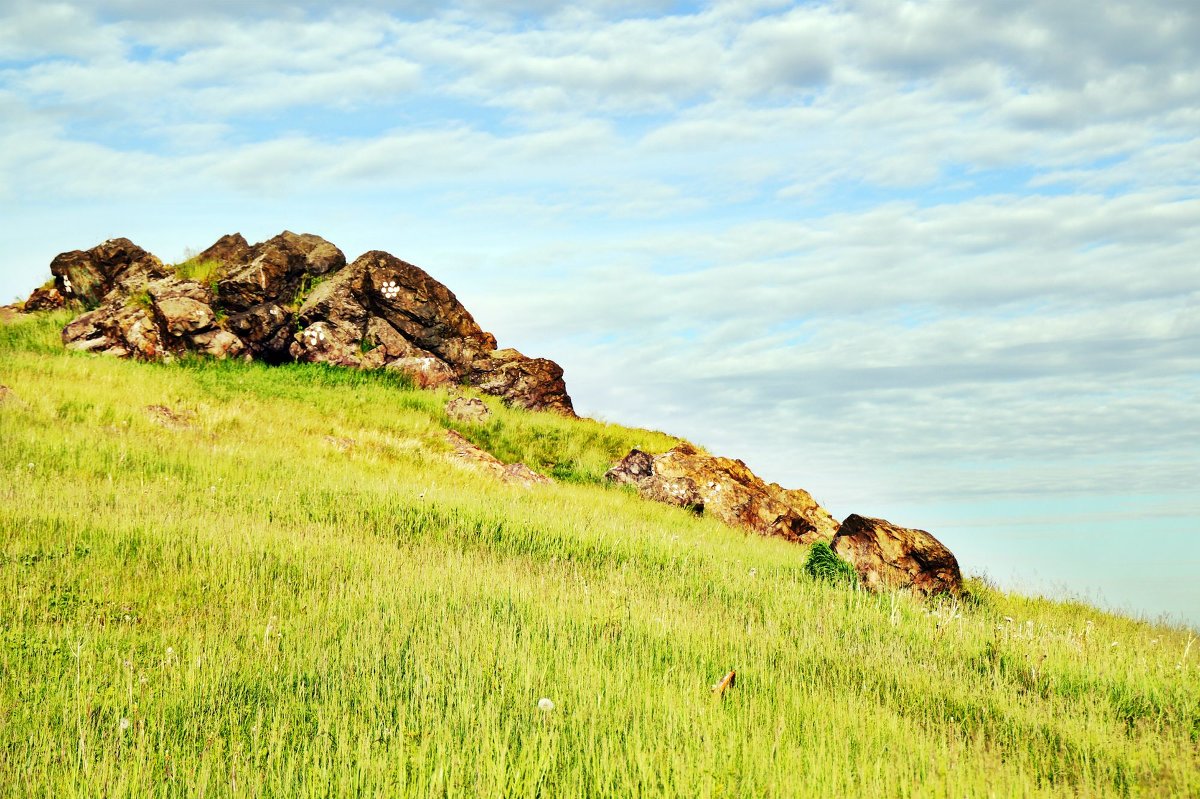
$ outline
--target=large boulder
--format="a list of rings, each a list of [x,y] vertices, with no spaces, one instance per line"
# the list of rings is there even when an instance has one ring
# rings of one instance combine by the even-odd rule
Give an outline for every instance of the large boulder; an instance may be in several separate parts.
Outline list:
[[[864,586],[870,589],[907,588],[924,595],[940,593],[958,594],[962,587],[962,577],[956,558],[943,544],[926,531],[899,527],[881,519],[852,515],[844,520],[831,546],[836,554],[854,566]]]
[[[730,525],[764,535],[775,536],[805,544],[817,541],[832,541],[838,530],[837,521],[806,492],[785,490],[774,484],[768,484],[751,472],[742,461],[708,455],[685,443],[655,457],[635,449],[605,475],[610,481],[634,485],[640,494],[648,499],[700,510]]]
[[[501,397],[509,404],[531,410],[550,410],[569,416],[574,416],[573,404],[567,392],[561,367],[556,363],[546,359],[530,358],[513,349],[505,349],[489,353],[488,357],[479,359],[474,362],[468,377],[470,383],[486,393]]]
[[[171,271],[157,258],[123,237],[107,241],[89,250],[62,253],[53,259],[50,266],[55,282],[55,287],[64,298],[76,299],[89,308],[95,308],[115,288],[123,294],[133,293],[152,280],[167,277]]]
[[[320,278],[343,267],[347,261],[341,251],[323,238],[310,234],[297,234],[287,231],[244,251],[236,237],[224,237],[200,255],[222,261],[223,265],[217,287],[223,308],[231,312],[242,312],[264,303],[281,302],[287,305],[299,299],[306,287],[310,287]]]

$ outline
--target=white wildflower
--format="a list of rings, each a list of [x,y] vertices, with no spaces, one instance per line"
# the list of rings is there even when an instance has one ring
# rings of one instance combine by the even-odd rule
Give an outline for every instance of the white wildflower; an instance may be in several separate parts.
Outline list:
[[[119,722],[119,728],[121,732],[126,731],[132,725],[129,719],[125,717],[122,717]]]
[[[537,707],[542,711],[547,713],[552,711],[556,708],[554,702],[548,698],[544,697],[538,700]]]

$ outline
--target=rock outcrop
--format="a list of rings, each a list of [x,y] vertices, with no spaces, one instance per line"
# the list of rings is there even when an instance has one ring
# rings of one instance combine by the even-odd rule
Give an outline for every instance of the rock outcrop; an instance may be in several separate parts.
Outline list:
[[[649,499],[688,508],[711,515],[732,526],[805,544],[817,541],[833,541],[839,527],[835,519],[805,491],[784,489],[775,483],[767,483],[752,473],[742,461],[708,455],[687,444],[682,444],[667,452],[655,457],[636,449],[606,473],[606,478],[616,483],[634,485],[642,496]]]
[[[863,585],[869,589],[906,588],[925,595],[940,593],[958,594],[962,587],[961,573],[956,559],[949,549],[926,531],[899,527],[884,520],[851,515],[842,524],[831,546],[835,553],[855,567]]]
[[[51,264],[55,288],[37,290],[26,304],[28,310],[75,303],[89,310],[66,326],[62,337],[68,348],[157,361],[192,352],[223,358],[243,356],[273,363],[300,361],[367,369],[385,368],[404,372],[419,388],[468,383],[517,407],[575,415],[559,366],[550,360],[528,357],[512,349],[497,349],[496,339],[480,327],[451,291],[419,268],[382,251],[370,251],[349,264],[339,248],[316,235],[287,232],[252,246],[239,234],[226,235],[183,266],[173,268],[126,239],[113,239],[89,250],[60,254]]]

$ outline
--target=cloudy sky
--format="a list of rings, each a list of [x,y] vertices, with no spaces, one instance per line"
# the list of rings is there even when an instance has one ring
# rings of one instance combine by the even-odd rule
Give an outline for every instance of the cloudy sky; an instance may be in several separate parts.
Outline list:
[[[1084,597],[1119,609],[1200,621],[1200,9],[1194,0],[1032,0],[638,3],[621,0],[310,3],[273,0],[0,0],[0,298],[7,302],[44,280],[54,254],[125,235],[170,261],[236,230],[255,242],[285,229],[323,234],[353,256],[379,247],[421,265],[451,287],[502,344],[560,361],[583,414],[682,434],[787,485],[806,487],[838,517],[858,512],[933,531],[957,553],[966,570],[1014,587]]]

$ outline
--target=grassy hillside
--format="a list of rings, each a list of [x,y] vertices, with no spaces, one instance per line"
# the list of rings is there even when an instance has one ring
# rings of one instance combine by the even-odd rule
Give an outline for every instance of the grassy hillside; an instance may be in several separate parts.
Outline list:
[[[922,603],[904,595],[872,595],[806,577],[803,548],[742,534],[601,484],[603,470],[632,445],[659,452],[673,443],[664,435],[499,408],[485,429],[459,428],[506,461],[519,458],[561,480],[533,491],[496,483],[446,458],[444,394],[411,390],[393,377],[317,368],[205,363],[149,365],[64,353],[56,342],[62,316],[45,316],[0,326],[0,483],[0,794],[15,796],[680,796],[1200,796],[1200,649],[1184,631],[1107,615],[1087,606],[1009,596],[974,582],[971,601]],[[722,702],[708,688],[732,667],[739,680]]]

